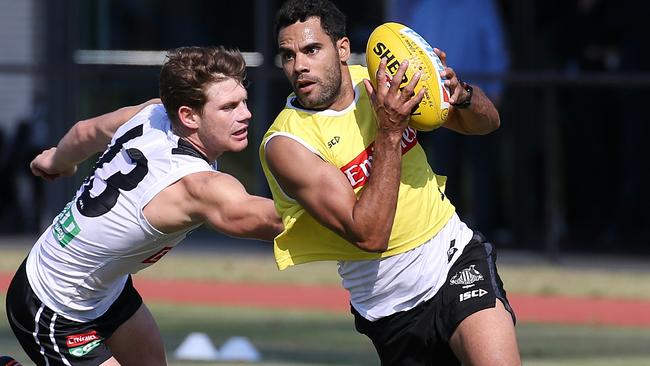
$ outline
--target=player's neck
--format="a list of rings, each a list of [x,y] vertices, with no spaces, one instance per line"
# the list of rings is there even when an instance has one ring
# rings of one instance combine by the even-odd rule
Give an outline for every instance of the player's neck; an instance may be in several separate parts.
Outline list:
[[[223,152],[212,152],[208,150],[201,140],[197,134],[190,134],[181,138],[186,141],[197,153],[201,155],[209,162],[215,161]]]
[[[328,108],[335,111],[341,111],[349,107],[353,102],[355,98],[355,93],[350,74],[348,67],[345,65],[341,67],[341,83],[338,96],[334,103]]]

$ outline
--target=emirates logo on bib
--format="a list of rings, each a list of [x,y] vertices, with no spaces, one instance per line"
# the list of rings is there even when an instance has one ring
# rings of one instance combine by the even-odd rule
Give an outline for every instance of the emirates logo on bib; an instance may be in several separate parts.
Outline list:
[[[340,168],[340,169],[347,178],[354,189],[365,185],[370,175],[372,165],[372,161],[374,149],[374,141],[363,151],[351,161]],[[403,134],[401,142],[402,154],[407,152],[417,144],[417,131],[410,127],[407,127]]]

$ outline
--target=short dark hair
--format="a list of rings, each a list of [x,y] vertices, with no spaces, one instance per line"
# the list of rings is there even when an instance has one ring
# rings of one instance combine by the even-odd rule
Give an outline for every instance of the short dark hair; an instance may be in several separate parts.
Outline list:
[[[207,102],[206,87],[212,83],[231,78],[241,83],[246,79],[246,66],[242,54],[236,49],[227,49],[222,46],[215,47],[182,47],[168,51],[165,61],[160,72],[159,85],[159,94],[167,113],[173,124],[179,123],[177,112],[181,106],[188,106],[201,115],[205,104]]]
[[[275,36],[276,40],[281,29],[299,21],[303,22],[312,17],[318,17],[321,23],[321,27],[334,43],[340,39],[346,36],[346,17],[331,1],[325,0],[288,0],[281,6],[276,15]]]

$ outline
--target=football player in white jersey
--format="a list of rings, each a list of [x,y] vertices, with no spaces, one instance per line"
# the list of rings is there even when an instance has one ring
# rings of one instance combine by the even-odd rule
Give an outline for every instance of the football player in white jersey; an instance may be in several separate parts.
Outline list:
[[[7,314],[14,333],[30,358],[39,365],[166,365],[163,341],[154,319],[132,284],[130,275],[156,262],[186,236],[188,232],[204,224],[229,235],[271,240],[282,231],[282,224],[271,200],[248,194],[242,184],[230,175],[216,171],[215,160],[226,151],[241,152],[247,145],[247,133],[251,114],[247,106],[247,92],[243,84],[246,67],[242,56],[238,51],[217,47],[185,47],[170,51],[160,74],[160,100],[155,100],[76,123],[54,147],[44,151],[33,160],[30,166],[33,173],[48,180],[75,174],[78,164],[96,153],[104,152],[76,194],[38,240],[17,272],[7,293]]]

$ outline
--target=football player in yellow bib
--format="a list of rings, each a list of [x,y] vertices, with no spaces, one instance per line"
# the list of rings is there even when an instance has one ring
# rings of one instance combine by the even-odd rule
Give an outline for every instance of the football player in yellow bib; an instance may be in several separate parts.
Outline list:
[[[422,75],[416,73],[412,79],[400,85],[409,63],[403,60],[393,80],[374,89],[363,66],[348,66],[350,43],[345,35],[345,16],[328,0],[288,0],[277,12],[276,33],[283,69],[294,91],[264,137],[260,149],[262,165],[285,228],[275,240],[274,251],[280,269],[311,261],[336,260],[343,285],[349,292],[356,328],[373,341],[383,365],[519,365],[520,360],[514,329],[514,316],[495,266],[496,250],[482,235],[469,229],[459,218],[444,191],[445,179],[433,172],[417,139],[417,131],[408,126],[410,113],[424,95],[412,93]],[[460,82],[452,69],[447,66],[441,74],[450,90],[451,107],[444,127],[463,134],[486,134],[498,128],[500,122],[497,110],[481,90]],[[386,80],[384,58],[377,71],[376,80]],[[437,54],[446,66],[446,54],[436,49]]]

